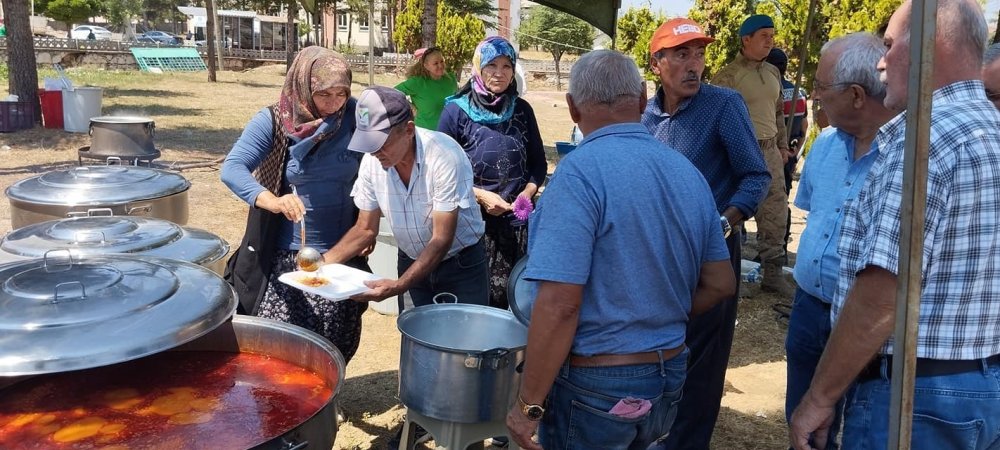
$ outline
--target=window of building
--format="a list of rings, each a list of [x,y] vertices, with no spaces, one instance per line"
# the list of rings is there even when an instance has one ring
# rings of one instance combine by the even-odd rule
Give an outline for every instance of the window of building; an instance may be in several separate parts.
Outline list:
[[[349,24],[349,15],[345,12],[338,12],[336,15],[336,19],[337,27],[339,31],[347,31]]]
[[[369,18],[367,14],[362,14],[357,16],[357,22],[361,31],[369,31]]]
[[[380,13],[380,18],[381,28],[383,32],[388,31],[388,24],[389,18],[385,12]]]

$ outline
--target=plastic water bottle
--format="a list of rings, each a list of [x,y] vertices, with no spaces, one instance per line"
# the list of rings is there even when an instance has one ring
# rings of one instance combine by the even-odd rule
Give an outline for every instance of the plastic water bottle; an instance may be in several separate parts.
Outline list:
[[[745,283],[758,283],[762,282],[762,278],[760,264],[753,261],[745,260],[741,260],[741,280]]]

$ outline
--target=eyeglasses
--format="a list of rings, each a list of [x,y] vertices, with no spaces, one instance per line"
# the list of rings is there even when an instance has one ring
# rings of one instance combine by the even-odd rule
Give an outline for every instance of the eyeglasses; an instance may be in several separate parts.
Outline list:
[[[985,89],[986,94],[987,98],[991,101],[996,101],[1000,100],[1000,92],[993,91],[989,89]]]
[[[857,83],[848,82],[834,83],[823,83],[818,80],[814,79],[814,83],[813,85],[815,91],[820,92],[830,90],[835,87],[842,86],[844,87],[852,85]]]

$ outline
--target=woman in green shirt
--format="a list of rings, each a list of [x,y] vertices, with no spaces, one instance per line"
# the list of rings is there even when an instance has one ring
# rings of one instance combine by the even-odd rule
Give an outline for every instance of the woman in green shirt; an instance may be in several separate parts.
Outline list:
[[[446,72],[444,58],[440,49],[436,47],[425,49],[419,49],[414,53],[417,60],[407,71],[407,79],[394,87],[409,96],[416,109],[415,125],[426,129],[436,130],[440,116],[444,107],[445,98],[454,94],[457,90],[457,82],[455,74]]]

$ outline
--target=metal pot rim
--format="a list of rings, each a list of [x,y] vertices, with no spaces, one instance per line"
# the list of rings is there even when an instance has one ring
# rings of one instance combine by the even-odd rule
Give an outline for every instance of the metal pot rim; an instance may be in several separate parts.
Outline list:
[[[410,332],[404,329],[408,323],[433,315],[456,311],[481,314],[491,316],[497,320],[503,320],[524,328],[526,333],[526,327],[514,318],[510,312],[489,306],[457,303],[458,304],[436,304],[423,306],[405,310],[399,316],[397,320],[397,328],[405,338],[426,347],[448,353],[460,354],[481,353],[493,349],[463,349],[448,347],[426,341],[415,336]],[[497,347],[493,348],[504,348],[511,351],[515,351],[525,348],[527,344],[526,341],[524,345],[508,347]]]

